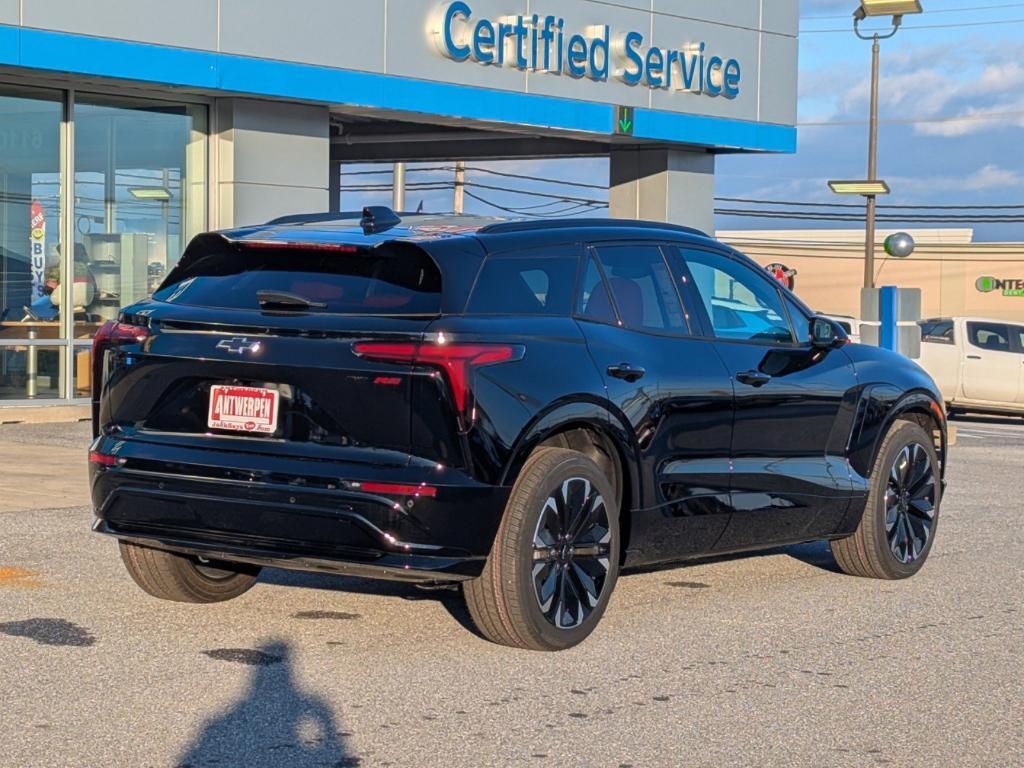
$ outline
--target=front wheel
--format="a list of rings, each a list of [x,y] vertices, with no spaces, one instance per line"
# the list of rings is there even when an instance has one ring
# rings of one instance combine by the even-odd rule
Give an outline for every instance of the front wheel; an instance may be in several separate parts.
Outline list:
[[[481,633],[492,642],[525,649],[550,651],[566,649],[580,643],[594,630],[605,610],[619,574],[619,513],[613,506],[615,491],[599,467],[584,454],[566,449],[545,447],[537,450],[526,463],[512,491],[492,551],[481,577],[463,585],[470,616]]]
[[[917,422],[897,421],[885,436],[872,470],[868,500],[861,522],[853,535],[831,542],[832,552],[840,568],[847,574],[884,579],[901,579],[915,574],[923,565],[933,544],[940,506],[941,486],[939,462],[931,436]]]
[[[249,590],[257,580],[261,568],[242,564],[214,561],[122,542],[119,546],[123,563],[136,584],[151,596],[172,601],[194,603],[211,603],[229,600]]]

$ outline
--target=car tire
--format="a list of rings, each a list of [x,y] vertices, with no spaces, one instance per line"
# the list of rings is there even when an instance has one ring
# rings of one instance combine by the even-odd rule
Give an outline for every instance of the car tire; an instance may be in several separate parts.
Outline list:
[[[216,561],[205,563],[193,557],[119,541],[120,553],[124,564],[135,583],[151,596],[166,600],[191,603],[211,603],[229,600],[238,596],[249,590],[256,581],[260,571],[260,567]]]
[[[590,635],[603,615],[615,585],[619,568],[619,511],[612,506],[616,491],[596,463],[582,453],[562,448],[544,447],[535,450],[524,466],[512,490],[494,544],[481,576],[464,584],[464,593],[472,620],[484,638],[506,646],[539,651],[554,651],[573,647]]]
[[[915,574],[924,565],[933,544],[938,521],[941,498],[940,465],[931,435],[916,422],[896,421],[889,430],[882,442],[870,476],[870,488],[864,513],[856,531],[850,536],[830,542],[834,557],[841,570],[850,575],[890,580],[906,578]]]

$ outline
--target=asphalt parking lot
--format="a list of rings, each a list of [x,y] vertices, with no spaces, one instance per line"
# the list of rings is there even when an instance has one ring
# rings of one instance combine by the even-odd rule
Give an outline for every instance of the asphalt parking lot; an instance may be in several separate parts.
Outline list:
[[[2,426],[0,436],[5,455],[0,490],[0,766],[727,766],[754,765],[849,766],[1024,765],[1024,590],[1024,529],[1020,524],[1024,486],[1024,419],[960,419],[934,551],[918,577],[899,583],[862,580],[837,574],[826,546],[819,544],[624,576],[599,631],[580,647],[557,655],[519,652],[487,644],[472,633],[457,595],[356,580],[266,570],[257,587],[233,603],[197,607],[154,601],[135,587],[121,566],[115,542],[90,533],[84,481],[86,425]]]

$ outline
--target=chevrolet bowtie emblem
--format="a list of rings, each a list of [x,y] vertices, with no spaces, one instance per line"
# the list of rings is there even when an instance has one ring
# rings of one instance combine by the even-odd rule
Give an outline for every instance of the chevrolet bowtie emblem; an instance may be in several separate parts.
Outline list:
[[[261,347],[261,341],[253,341],[243,337],[234,337],[230,339],[223,339],[217,343],[216,348],[224,350],[230,353],[241,355],[246,352],[257,353]]]

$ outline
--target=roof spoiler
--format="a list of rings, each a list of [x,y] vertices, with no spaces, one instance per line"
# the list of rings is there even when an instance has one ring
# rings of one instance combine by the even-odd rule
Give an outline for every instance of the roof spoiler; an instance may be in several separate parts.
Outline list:
[[[370,234],[383,232],[400,224],[402,220],[396,213],[386,206],[368,206],[359,211],[335,212],[304,214],[295,214],[278,217],[267,222],[263,226],[301,225],[325,223],[335,221],[347,221],[358,220],[365,234]]]

